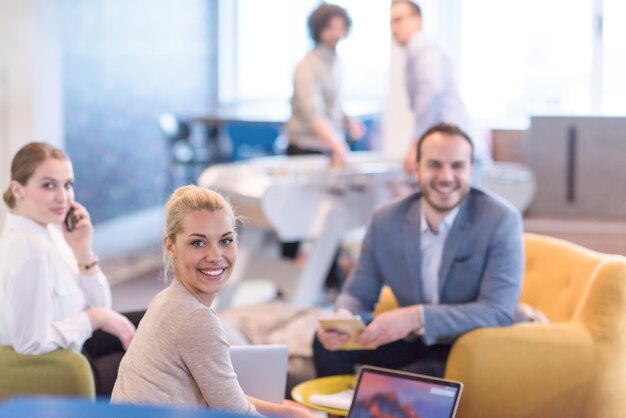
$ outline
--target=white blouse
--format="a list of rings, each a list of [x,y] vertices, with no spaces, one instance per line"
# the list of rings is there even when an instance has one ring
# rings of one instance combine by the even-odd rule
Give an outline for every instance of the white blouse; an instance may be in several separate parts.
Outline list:
[[[111,308],[111,292],[106,278],[101,272],[89,277],[80,274],[71,250],[58,225],[50,225],[46,228],[27,218],[9,213],[0,240],[0,345],[12,345],[17,352],[25,354],[40,354],[63,348],[80,351],[84,342],[92,335],[92,328],[85,309],[96,306]]]

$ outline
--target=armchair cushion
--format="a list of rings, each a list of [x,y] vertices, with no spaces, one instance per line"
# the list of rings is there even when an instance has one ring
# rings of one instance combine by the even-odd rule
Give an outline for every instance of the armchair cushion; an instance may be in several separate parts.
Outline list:
[[[626,409],[626,294],[626,257],[602,254],[563,240],[528,233],[524,235],[526,261],[523,286],[520,301],[540,310],[550,319],[550,324],[523,324],[502,328],[485,328],[472,331],[460,337],[454,344],[448,359],[445,377],[463,382],[465,386],[457,417],[463,418],[505,417],[510,418],[548,417],[553,418],[622,418]],[[382,292],[377,311],[394,308],[395,302],[392,292],[387,289]]]
[[[458,414],[458,418],[471,418],[504,416],[511,418],[547,417],[556,418],[621,418],[626,407],[626,331],[626,258],[598,253],[565,241],[533,234],[525,234],[526,264],[521,301],[539,309],[551,320],[552,324],[535,324],[476,330],[460,337],[455,343],[447,361],[446,377],[464,382],[465,388]]]
[[[95,398],[95,391],[93,377],[90,366],[85,357],[73,351],[63,349],[40,355],[25,355],[17,353],[9,346],[0,346],[0,369],[2,377],[0,381],[0,400],[15,396],[39,394]]]
[[[505,328],[488,328],[476,330],[465,335],[455,343],[449,357],[445,377],[463,382],[465,386],[459,409],[459,417],[529,417],[569,418],[579,416],[589,396],[588,389],[593,380],[594,349],[591,336],[582,324],[562,323],[545,325],[523,324]]]

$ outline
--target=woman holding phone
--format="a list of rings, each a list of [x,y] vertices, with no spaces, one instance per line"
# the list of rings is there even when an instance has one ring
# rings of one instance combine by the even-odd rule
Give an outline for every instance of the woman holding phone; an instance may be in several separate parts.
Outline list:
[[[116,354],[127,348],[135,332],[135,327],[126,317],[111,310],[111,296],[109,284],[98,266],[98,259],[92,249],[93,229],[87,209],[74,200],[74,176],[70,160],[62,151],[45,143],[29,143],[19,150],[12,161],[10,184],[2,196],[9,210],[0,239],[0,344],[12,346],[16,352],[23,354],[43,354],[60,348],[83,352],[93,366],[97,395],[110,395],[117,365],[121,356]]]
[[[245,396],[239,384],[231,362],[226,334],[215,312],[210,306],[216,295],[226,285],[237,260],[237,242],[236,219],[228,202],[218,193],[195,186],[185,186],[176,190],[166,205],[166,220],[164,246],[166,263],[165,271],[172,276],[170,285],[152,300],[125,357],[122,361],[112,397],[112,402],[122,402],[203,406],[253,415],[263,414],[307,418],[314,417],[307,409],[286,404],[276,404]]]

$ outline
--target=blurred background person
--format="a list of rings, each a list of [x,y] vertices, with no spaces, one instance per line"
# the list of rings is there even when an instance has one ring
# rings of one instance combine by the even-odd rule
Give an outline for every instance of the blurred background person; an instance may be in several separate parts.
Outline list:
[[[397,43],[406,50],[405,82],[410,104],[414,117],[414,127],[413,138],[405,154],[404,161],[405,170],[412,173],[416,171],[416,141],[431,127],[441,122],[456,125],[469,135],[475,148],[474,179],[479,179],[483,167],[489,165],[492,160],[485,140],[476,130],[461,98],[452,63],[443,49],[430,37],[422,32],[422,13],[419,4],[409,0],[393,0],[391,6],[390,22],[392,36]]]
[[[352,140],[359,140],[365,135],[365,128],[361,122],[349,116],[344,112],[341,101],[342,65],[336,50],[339,42],[346,37],[352,24],[351,19],[345,9],[336,5],[323,3],[311,13],[308,19],[309,33],[316,46],[297,64],[294,76],[293,95],[291,99],[292,114],[285,127],[286,135],[288,140],[287,155],[330,154],[332,166],[345,167],[347,155],[350,151],[345,135],[345,129]],[[299,248],[299,242],[287,242],[282,244],[282,256],[289,258],[296,258]],[[336,271],[336,262],[330,270]]]
[[[264,414],[308,418],[314,417],[306,408],[285,404],[277,404],[246,396],[239,384],[231,362],[226,332],[211,305],[217,294],[225,286],[233,271],[238,256],[236,225],[236,218],[230,205],[220,194],[197,186],[184,186],[177,189],[166,204],[164,245],[166,261],[165,272],[173,276],[170,285],[152,300],[135,338],[122,362],[112,398],[112,402],[126,402],[205,406],[252,415]]]
[[[359,140],[364,136],[365,130],[361,122],[348,116],[343,109],[341,101],[342,73],[342,65],[337,53],[337,45],[349,32],[352,22],[346,10],[340,6],[323,3],[311,13],[308,19],[309,33],[316,46],[297,65],[294,76],[293,95],[291,99],[292,114],[285,127],[288,142],[287,155],[320,154],[327,154],[331,156],[332,164],[336,166],[345,166],[347,154],[350,150],[345,139],[345,129],[352,140]]]

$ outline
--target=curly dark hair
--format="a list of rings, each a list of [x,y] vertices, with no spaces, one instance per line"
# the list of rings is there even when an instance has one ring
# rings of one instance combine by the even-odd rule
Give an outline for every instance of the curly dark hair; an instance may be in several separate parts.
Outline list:
[[[335,17],[339,17],[343,19],[346,25],[346,34],[348,33],[352,24],[352,21],[345,9],[337,5],[323,3],[312,12],[308,19],[308,24],[310,35],[316,44],[320,42],[321,33],[328,25],[331,19]]]

